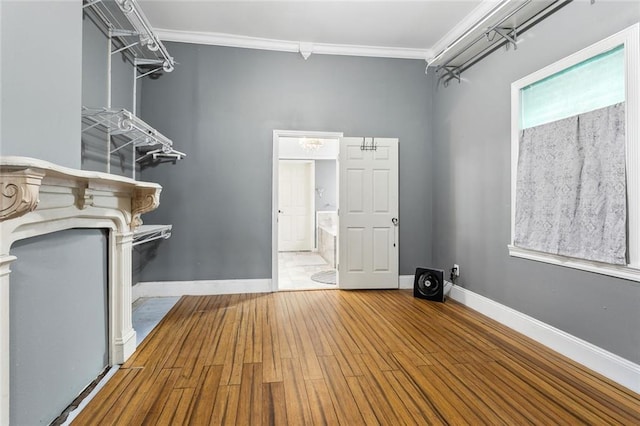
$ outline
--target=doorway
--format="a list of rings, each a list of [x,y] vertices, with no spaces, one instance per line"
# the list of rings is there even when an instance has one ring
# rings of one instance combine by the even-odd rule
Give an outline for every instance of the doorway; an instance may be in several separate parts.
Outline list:
[[[342,133],[331,132],[283,131],[276,130],[273,134],[272,265],[272,291],[291,290],[330,289],[338,287],[336,270],[338,241],[337,222],[338,194],[337,160],[340,140]]]

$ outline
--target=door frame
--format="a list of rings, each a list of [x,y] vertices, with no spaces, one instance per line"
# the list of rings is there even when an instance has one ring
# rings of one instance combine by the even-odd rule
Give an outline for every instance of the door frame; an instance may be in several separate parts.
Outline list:
[[[279,141],[281,137],[291,137],[300,138],[302,137],[328,139],[339,139],[344,136],[344,132],[309,131],[291,130],[276,130],[273,131],[272,147],[273,145],[272,170],[272,264],[272,268],[271,291],[278,291],[278,220],[278,207],[279,165]]]

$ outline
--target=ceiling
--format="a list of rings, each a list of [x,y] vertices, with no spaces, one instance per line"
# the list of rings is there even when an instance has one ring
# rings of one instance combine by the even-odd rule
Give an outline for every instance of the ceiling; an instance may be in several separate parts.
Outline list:
[[[451,31],[473,12],[478,13],[478,9],[500,2],[496,0],[359,1],[236,1],[138,0],[141,6],[153,26],[164,40],[184,41],[179,34],[197,33],[201,38],[211,36],[211,44],[235,45],[229,42],[216,40],[230,40],[229,35],[262,39],[269,41],[307,42],[315,44],[336,45],[344,47],[363,46],[392,49],[417,49],[431,55],[435,46],[442,45],[445,38],[451,38]]]

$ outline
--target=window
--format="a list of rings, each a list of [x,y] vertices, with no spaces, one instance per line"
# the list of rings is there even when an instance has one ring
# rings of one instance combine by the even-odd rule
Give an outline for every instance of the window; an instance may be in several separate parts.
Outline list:
[[[512,88],[512,142],[511,241],[509,247],[509,255],[640,281],[640,147],[638,143],[639,113],[639,24],[625,30],[513,83]]]

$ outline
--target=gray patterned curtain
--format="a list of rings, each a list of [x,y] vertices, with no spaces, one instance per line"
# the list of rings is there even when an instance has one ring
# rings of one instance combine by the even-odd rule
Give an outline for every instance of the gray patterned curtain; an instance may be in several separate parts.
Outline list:
[[[627,209],[625,159],[625,115],[624,102],[615,105],[523,130],[520,139],[516,187],[516,205],[514,246],[577,258],[621,265],[627,263],[626,255],[627,245],[626,231]]]

